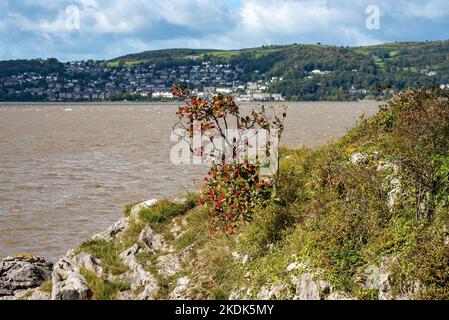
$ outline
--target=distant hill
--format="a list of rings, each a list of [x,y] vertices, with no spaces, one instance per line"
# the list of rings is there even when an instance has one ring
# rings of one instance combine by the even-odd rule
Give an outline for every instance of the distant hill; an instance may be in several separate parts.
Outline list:
[[[68,68],[69,64],[60,63],[56,59],[0,61],[0,100],[6,101],[30,99],[61,99],[59,93],[48,89],[52,87],[41,80],[24,81],[6,78],[25,73],[36,73],[43,76],[54,74],[60,75],[55,81],[61,81],[63,87],[73,79],[78,79],[82,99],[89,99],[89,88],[99,95],[106,90],[106,84],[112,73],[114,85],[110,97],[117,93],[119,97],[134,97],[137,88],[135,79],[128,78],[131,69],[145,70],[151,66],[154,74],[148,77],[148,87],[155,83],[160,87],[168,87],[172,81],[182,82],[181,74],[188,74],[193,67],[208,62],[212,65],[228,65],[221,86],[238,85],[259,81],[264,84],[264,92],[279,93],[289,100],[311,101],[316,100],[331,100],[384,99],[391,97],[394,93],[407,87],[416,88],[423,86],[449,86],[449,41],[434,41],[430,42],[402,42],[360,47],[340,47],[317,44],[313,45],[296,44],[280,46],[275,45],[237,50],[189,49],[173,49],[149,51],[127,55],[106,61],[90,61],[84,69]],[[218,86],[213,73],[208,75],[208,80],[188,83],[195,86]],[[69,92],[62,96],[69,97]]]
[[[353,87],[352,93],[357,96],[366,96],[367,92],[377,96],[382,91],[389,88],[400,90],[406,87],[415,87],[449,84],[449,41],[433,41],[431,42],[398,42],[372,46],[358,47],[342,47],[323,45],[307,45],[297,44],[282,46],[268,46],[238,50],[210,50],[176,49],[149,51],[128,55],[111,60],[108,64],[121,63],[128,65],[132,65],[144,63],[157,63],[163,65],[190,64],[194,61],[210,61],[214,63],[226,63],[239,66],[243,71],[241,78],[245,81],[268,80],[274,77],[282,77],[283,81],[276,83],[271,87],[271,91],[281,93],[285,96],[295,100],[347,99],[348,91]],[[317,69],[322,73],[310,74]]]

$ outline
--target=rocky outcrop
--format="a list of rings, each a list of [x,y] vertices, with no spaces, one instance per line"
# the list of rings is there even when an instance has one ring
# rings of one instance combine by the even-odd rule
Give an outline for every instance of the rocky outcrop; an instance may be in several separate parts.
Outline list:
[[[387,198],[387,205],[391,213],[394,209],[398,202],[401,192],[402,192],[401,187],[401,180],[397,178],[393,178],[390,182],[391,189],[388,193]]]
[[[296,294],[293,300],[323,300],[326,296],[326,295],[330,293],[330,285],[326,282],[315,277],[312,273],[307,271],[303,271],[298,279],[296,283]]]
[[[156,264],[158,268],[158,273],[163,277],[168,277],[173,276],[182,270],[181,262],[177,254],[173,253],[171,254],[170,254],[158,257],[156,261]]]
[[[132,207],[129,214],[128,219],[133,219],[137,220],[139,217],[139,213],[142,209],[147,208],[157,203],[158,200],[156,199],[151,199],[144,202],[138,204]]]
[[[391,282],[392,276],[387,267],[385,262],[378,265],[371,265],[366,268],[363,273],[365,278],[364,285],[366,289],[374,290],[378,290],[378,300],[394,300],[395,298],[392,292]]]
[[[173,225],[170,231],[173,235],[176,240],[178,238],[183,234],[181,225],[178,223],[177,219],[173,219],[172,221]]]
[[[189,300],[188,296],[187,295],[188,287],[190,282],[190,278],[185,276],[178,279],[177,284],[173,291],[172,292],[168,297],[172,300]]]
[[[121,218],[106,230],[93,236],[92,239],[95,240],[103,240],[110,241],[124,231],[128,226],[128,219],[126,218]]]
[[[326,298],[326,300],[337,300],[341,301],[346,300],[357,300],[355,297],[349,294],[344,292],[337,291],[329,294]]]
[[[249,258],[249,255],[247,254],[241,254],[235,251],[236,252],[232,252],[231,257],[236,261],[242,261],[240,262],[244,265],[248,262]]]
[[[30,255],[14,255],[6,258],[0,262],[0,296],[11,296],[15,294],[19,291],[22,291],[31,288],[35,288],[51,278],[52,264],[46,261],[44,258]]]
[[[156,278],[141,265],[135,255],[141,250],[138,244],[136,244],[131,247],[120,254],[121,259],[123,260],[124,264],[130,268],[130,271],[123,275],[122,279],[129,281],[131,284],[131,290],[136,291],[143,288],[143,291],[139,294],[138,299],[143,300],[150,300],[154,299],[159,289],[158,283]]]
[[[38,288],[35,289],[34,288],[31,294],[27,299],[28,300],[51,300],[51,294],[48,293],[43,291]]]
[[[141,232],[138,239],[138,243],[142,249],[148,252],[152,253],[156,253],[165,251],[169,251],[168,250],[165,243],[164,237],[153,230],[153,228],[149,225],[147,225]]]
[[[368,158],[368,156],[359,152],[357,153],[352,154],[350,158],[350,162],[355,165],[356,164],[360,163],[364,161]]]
[[[282,283],[278,283],[273,285],[269,287],[263,287],[259,293],[258,292],[257,298],[260,300],[283,299],[282,298],[286,296],[287,289],[286,285]]]
[[[250,298],[252,294],[253,291],[252,288],[242,287],[231,292],[229,296],[229,300],[246,300]]]
[[[54,269],[52,275],[52,300],[88,300],[91,296],[91,292],[85,279],[79,272],[78,268],[70,262],[66,260],[61,260],[55,264]]]
[[[99,258],[91,254],[77,250],[70,250],[65,257],[55,264],[52,271],[52,265],[40,257],[28,256],[17,256],[9,257],[0,262],[0,300],[22,299],[39,300],[51,299],[56,300],[85,300],[91,298],[92,293],[80,270],[89,270],[105,281],[121,281],[130,285],[126,290],[117,293],[116,300],[149,300],[163,298],[175,300],[187,300],[193,295],[198,284],[193,281],[194,277],[186,276],[183,267],[188,264],[196,248],[194,244],[178,249],[172,240],[180,237],[186,229],[187,221],[178,217],[173,219],[170,227],[162,230],[171,232],[167,240],[150,225],[146,225],[138,234],[134,244],[120,254],[120,258],[128,270],[119,275],[115,275],[105,272],[108,270]],[[231,292],[230,299],[258,299],[262,300],[281,299],[310,300],[357,300],[349,293],[335,290],[330,284],[323,280],[323,271],[312,269],[307,262],[300,262],[299,258],[293,255],[294,262],[289,264],[279,278],[260,287],[245,284]],[[369,290],[377,290],[379,300],[402,299],[413,299],[413,293],[420,288],[416,283],[410,291],[394,296],[391,284],[392,276],[387,267],[389,259],[378,266],[372,265],[358,272],[363,275],[357,280],[357,285]],[[121,235],[131,224],[131,219],[139,219],[139,210],[157,202],[151,200],[133,207],[129,216],[118,221],[102,233],[98,234],[93,238],[108,241],[116,240],[119,245],[123,244]],[[232,259],[243,268],[247,268],[243,274],[243,280],[253,279],[258,276],[257,271],[248,269],[253,260],[249,255],[235,251],[230,253]],[[52,278],[52,296],[38,288],[42,283]],[[160,280],[163,283],[170,282],[170,286],[175,286],[170,293],[160,289]],[[140,221],[138,226],[143,226]]]
[[[83,268],[93,272],[99,275],[103,275],[103,269],[101,265],[101,261],[97,258],[90,254],[85,252],[82,252],[72,258],[71,261],[73,264],[80,268]]]
[[[157,203],[158,199],[151,199],[136,205],[131,208],[130,213],[128,217],[124,217],[120,219],[109,227],[109,228],[104,231],[97,234],[92,237],[93,240],[101,240],[110,241],[118,236],[124,232],[128,228],[130,220],[139,220],[139,213],[143,208],[147,208]]]

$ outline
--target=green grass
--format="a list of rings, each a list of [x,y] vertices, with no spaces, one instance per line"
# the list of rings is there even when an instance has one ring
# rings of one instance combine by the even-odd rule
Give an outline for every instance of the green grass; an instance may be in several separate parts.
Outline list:
[[[142,209],[139,214],[141,220],[147,223],[154,225],[161,224],[169,221],[175,217],[179,215],[184,214],[190,208],[191,204],[190,200],[185,203],[174,203],[169,200],[165,199],[159,201],[154,205],[150,207]]]
[[[53,281],[49,280],[45,282],[40,286],[41,291],[42,291],[51,295],[52,291],[52,282]]]
[[[93,272],[86,269],[81,269],[80,272],[84,277],[87,281],[88,285],[92,292],[92,299],[97,300],[112,300],[116,299],[117,293],[121,291],[130,290],[130,285],[126,283],[119,281],[111,281],[100,278],[97,274]]]
[[[119,66],[120,62],[117,60],[113,61],[109,61],[105,63],[106,67],[111,68],[117,68]]]
[[[130,215],[131,211],[131,210],[134,206],[138,204],[138,202],[134,202],[136,203],[130,203],[125,206],[123,210],[123,215],[124,217],[128,217]]]
[[[385,61],[381,60],[383,59],[377,58],[375,60],[376,67],[377,66],[381,69],[383,69],[385,64]]]
[[[116,243],[112,241],[100,240],[89,240],[83,243],[82,243],[78,250],[79,251],[87,252],[100,259],[106,271],[116,275],[126,272],[128,269],[123,263],[119,256],[121,250],[117,250],[118,248]]]
[[[146,63],[150,60],[146,59],[137,59],[135,60],[131,59],[129,60],[114,60],[105,62],[105,66],[109,68],[116,68],[120,66],[120,64],[122,64],[126,67],[133,67],[141,64]]]

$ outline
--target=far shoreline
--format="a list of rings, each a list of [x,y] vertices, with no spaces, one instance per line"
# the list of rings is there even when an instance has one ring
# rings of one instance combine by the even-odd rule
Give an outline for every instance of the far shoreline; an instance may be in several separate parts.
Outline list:
[[[0,101],[0,106],[6,106],[10,105],[14,106],[27,105],[91,105],[157,105],[161,104],[170,105],[183,104],[179,101],[59,101],[47,101],[49,102],[41,101],[16,101],[12,102],[4,101]],[[266,104],[281,105],[285,103],[309,103],[311,104],[320,103],[384,103],[384,100],[345,100],[331,101],[325,100],[303,101],[295,101],[291,100],[287,101],[259,101],[256,100],[252,101],[237,101],[240,105],[259,104]]]

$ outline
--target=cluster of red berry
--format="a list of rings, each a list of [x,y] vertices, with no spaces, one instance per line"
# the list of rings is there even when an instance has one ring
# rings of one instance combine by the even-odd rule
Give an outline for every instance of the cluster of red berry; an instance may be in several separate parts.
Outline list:
[[[200,199],[200,204],[208,207],[208,213],[211,218],[211,231],[212,233],[219,229],[230,235],[235,235],[239,224],[243,222],[250,222],[252,219],[252,211],[256,205],[261,204],[264,200],[268,200],[271,194],[271,182],[267,179],[261,178],[258,172],[260,167],[256,164],[245,163],[241,164],[237,163],[218,165],[213,165],[206,179]]]

